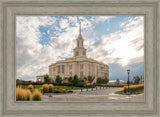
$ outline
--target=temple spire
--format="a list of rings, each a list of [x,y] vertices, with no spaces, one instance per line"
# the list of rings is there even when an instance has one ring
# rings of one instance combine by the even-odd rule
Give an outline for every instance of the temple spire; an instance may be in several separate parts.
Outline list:
[[[81,34],[81,22],[79,22],[80,27],[79,28],[79,34]]]

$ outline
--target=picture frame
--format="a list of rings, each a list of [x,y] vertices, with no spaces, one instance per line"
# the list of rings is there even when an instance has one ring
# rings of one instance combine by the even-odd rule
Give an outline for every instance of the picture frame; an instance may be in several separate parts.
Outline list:
[[[160,93],[159,60],[160,62],[159,55],[159,29],[160,1],[158,0],[148,1],[150,0],[115,0],[111,1],[107,0],[98,0],[100,1],[92,0],[66,0],[49,0],[45,1],[35,0],[36,1],[31,0],[25,1],[27,0],[0,0],[0,9],[1,27],[0,31],[1,35],[0,40],[0,87],[0,115],[3,117],[7,116],[11,117],[20,116],[36,116],[34,117],[43,116],[45,117],[50,116],[100,116],[105,116],[120,117],[124,116],[143,117],[148,116],[155,117],[159,117],[160,115],[159,111],[160,107],[160,103],[159,102],[160,98],[159,93]],[[15,32],[16,30],[15,17],[19,15],[83,15],[93,15],[97,16],[100,15],[141,15],[145,17],[145,27],[144,56],[145,60],[144,65],[145,87],[145,101],[140,103],[140,102],[88,102],[28,102],[17,102],[15,99],[15,92],[16,60],[16,56],[15,52],[16,44],[16,37]]]

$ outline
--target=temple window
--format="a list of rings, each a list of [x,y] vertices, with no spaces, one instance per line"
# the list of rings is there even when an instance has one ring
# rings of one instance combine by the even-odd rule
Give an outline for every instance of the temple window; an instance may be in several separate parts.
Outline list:
[[[55,72],[55,66],[53,69],[53,72]]]
[[[62,65],[62,73],[65,73],[65,67],[66,66]]]
[[[83,50],[83,55],[85,55],[85,52]]]
[[[83,69],[83,64],[80,64],[80,69]]]
[[[72,69],[72,65],[70,65],[69,67],[70,71]]]
[[[79,54],[78,50],[76,53],[76,56],[80,55]]]
[[[58,66],[58,73],[60,73],[60,66]]]
[[[72,72],[70,72],[70,76],[72,76]]]
[[[80,72],[80,76],[82,79],[83,75],[83,72]]]

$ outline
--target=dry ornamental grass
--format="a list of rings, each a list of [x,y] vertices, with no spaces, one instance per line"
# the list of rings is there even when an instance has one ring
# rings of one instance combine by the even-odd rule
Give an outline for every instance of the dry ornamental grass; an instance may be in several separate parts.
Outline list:
[[[48,93],[49,91],[49,85],[48,84],[44,84],[43,86],[42,84],[43,93]]]
[[[49,84],[49,93],[52,93],[53,92],[53,88],[54,88],[53,84]]]
[[[130,92],[132,93],[137,91],[145,89],[144,88],[144,84],[139,84],[137,85],[130,85],[129,88]],[[124,92],[125,94],[128,90],[128,86],[124,86],[123,89],[124,87]]]
[[[16,101],[30,101],[31,99],[31,94],[30,90],[26,89],[18,88],[16,88]]]
[[[42,94],[38,89],[34,89],[36,90],[33,92],[33,95],[32,100],[35,101],[41,101],[42,99]]]

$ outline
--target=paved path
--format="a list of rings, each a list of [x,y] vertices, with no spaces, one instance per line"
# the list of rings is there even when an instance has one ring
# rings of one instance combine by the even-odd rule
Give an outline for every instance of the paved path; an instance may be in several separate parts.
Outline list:
[[[144,100],[144,93],[135,95],[129,95],[129,96],[127,95],[115,94],[115,92],[123,90],[123,88],[101,88],[101,91],[98,87],[97,91],[96,89],[93,89],[93,92],[92,89],[87,90],[83,90],[83,92],[80,91],[82,90],[74,90],[74,93],[68,94],[52,94],[51,93],[52,97],[50,97],[47,95],[43,95],[42,97],[42,101],[123,101],[127,102],[125,101],[134,102],[143,102]]]

